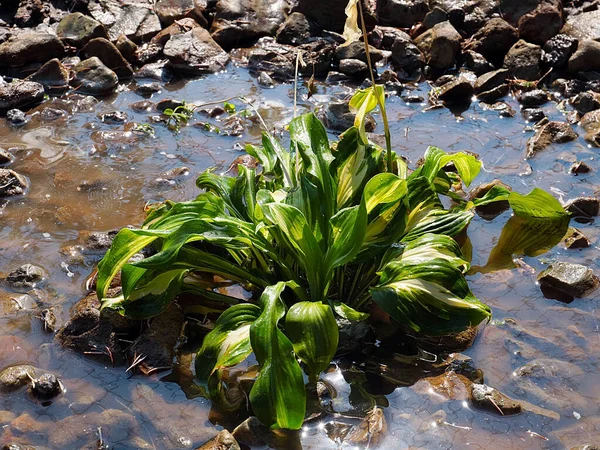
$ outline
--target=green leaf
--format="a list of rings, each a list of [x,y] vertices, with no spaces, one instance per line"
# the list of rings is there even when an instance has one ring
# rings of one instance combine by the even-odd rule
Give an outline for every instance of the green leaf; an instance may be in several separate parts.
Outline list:
[[[370,315],[370,314],[357,311],[346,304],[342,302],[334,302],[333,307],[334,311],[341,317],[348,320],[355,322],[360,322],[367,319]]]
[[[288,338],[278,329],[278,322],[285,316],[285,306],[280,296],[287,283],[281,282],[266,288],[260,299],[262,313],[256,321],[250,326],[250,337],[252,348],[261,367],[259,374],[250,393],[250,400],[254,413],[262,423],[273,429],[289,429],[296,430],[302,428],[306,407],[306,396],[302,371],[295,357],[292,344]]]
[[[449,211],[442,209],[422,209],[416,208],[409,216],[409,220],[406,229],[406,234],[402,237],[402,241],[407,242],[424,235],[431,233],[441,235],[446,235],[452,237],[456,236],[467,227],[474,215],[472,211],[463,211],[457,210],[453,211]]]
[[[375,85],[358,91],[355,93],[350,101],[349,106],[351,111],[356,111],[354,125],[359,131],[360,139],[364,145],[368,145],[368,139],[365,128],[365,122],[366,116],[378,106],[377,95],[383,93],[383,86],[379,85]]]
[[[468,186],[479,173],[481,166],[481,162],[471,155],[461,152],[449,154],[436,147],[428,147],[425,153],[423,165],[410,175],[414,178],[423,176],[433,183],[438,176],[440,176],[440,171],[448,164],[452,162],[465,185]]]
[[[293,305],[287,313],[285,324],[286,333],[292,342],[295,353],[307,365],[307,372],[311,381],[316,382],[320,373],[329,367],[331,361],[337,350],[339,338],[339,330],[330,306],[319,302],[300,302]]]

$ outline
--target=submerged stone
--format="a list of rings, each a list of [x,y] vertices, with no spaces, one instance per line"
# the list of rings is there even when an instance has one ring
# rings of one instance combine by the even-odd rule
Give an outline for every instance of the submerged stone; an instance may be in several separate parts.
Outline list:
[[[548,268],[539,274],[537,278],[542,288],[546,288],[546,292],[557,291],[556,294],[563,294],[567,299],[579,298],[596,289],[599,284],[598,278],[594,273],[592,269],[582,265],[563,262],[556,262],[551,264]]]
[[[472,399],[472,404],[489,412],[503,415],[513,415],[522,412],[523,408],[521,404],[501,393],[496,389],[484,384],[473,384],[471,393]]]
[[[0,373],[0,391],[5,392],[10,392],[16,390],[29,384],[35,376],[35,368],[30,365],[19,365],[6,368]]]
[[[33,395],[37,398],[41,400],[47,400],[56,396],[61,392],[61,387],[59,382],[55,375],[49,373],[45,373],[38,378],[33,380],[31,384],[31,391]]]
[[[37,266],[28,263],[21,266],[9,273],[5,281],[12,287],[18,289],[26,288],[27,289],[32,289],[45,280],[45,273],[43,269]]]
[[[29,185],[27,179],[13,170],[0,168],[0,198],[5,197],[9,197],[16,196],[24,194],[27,189]]]
[[[589,247],[591,244],[589,240],[582,232],[575,228],[570,227],[568,231],[563,240],[566,248],[570,249],[585,248]]]
[[[554,143],[565,143],[577,139],[577,134],[569,124],[564,122],[551,121],[541,126],[533,137],[528,140],[526,157],[528,160]]]

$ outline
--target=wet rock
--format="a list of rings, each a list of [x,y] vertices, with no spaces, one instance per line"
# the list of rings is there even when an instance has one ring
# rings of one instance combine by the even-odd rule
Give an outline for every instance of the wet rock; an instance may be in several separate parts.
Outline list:
[[[477,214],[487,220],[491,220],[510,208],[508,201],[497,201],[487,205],[477,206],[476,209]],[[491,182],[482,184],[472,189],[469,195],[469,200],[472,201],[476,199],[484,197],[491,189],[497,186],[510,190],[513,190],[501,181],[496,179]]]
[[[600,110],[594,110],[596,111],[591,111],[587,113],[581,118],[580,125],[586,132],[591,133],[600,130]]]
[[[108,38],[107,32],[104,26],[98,21],[79,12],[75,12],[64,17],[60,22],[56,31],[57,36],[67,44],[79,48],[83,47],[89,40],[96,38]]]
[[[339,341],[338,348],[336,353],[339,355],[351,353],[360,353],[364,348],[364,343],[373,335],[373,328],[365,321],[355,322],[342,318],[337,317],[336,321],[338,325],[339,333]]]
[[[3,148],[0,148],[0,165],[8,165],[12,163],[13,161],[13,156]]]
[[[537,45],[528,43],[523,40],[520,40],[513,45],[505,57],[503,67],[509,70],[510,75],[518,79],[533,81],[538,80],[541,76],[540,70],[541,54],[541,48]]]
[[[463,55],[463,59],[465,67],[479,76],[494,70],[494,66],[486,60],[484,56],[472,50],[467,50]]]
[[[339,70],[341,73],[349,76],[360,77],[368,76],[368,64],[358,59],[342,59],[339,64]]]
[[[545,42],[541,59],[542,63],[553,68],[562,68],[566,66],[570,57],[577,50],[577,40],[565,34],[558,34]]]
[[[195,0],[157,0],[154,6],[154,9],[159,18],[160,22],[165,26],[171,25],[175,21],[186,17],[192,15],[201,21],[207,22],[202,15],[203,9],[199,4],[197,7]]]
[[[492,413],[498,413],[502,415],[512,415],[520,413],[523,409],[521,404],[499,392],[497,389],[490,387],[484,384],[473,384],[471,396],[472,396],[472,403],[476,406]]]
[[[347,102],[331,102],[326,106],[325,114],[323,118],[328,128],[335,131],[344,131],[350,127],[353,126],[355,113],[351,112]],[[371,116],[367,116],[365,124],[365,129],[372,132],[375,128],[375,121]]]
[[[40,313],[40,318],[43,324],[44,330],[50,332],[55,332],[57,328],[57,318],[53,311],[47,308],[48,309],[43,309]]]
[[[5,392],[10,392],[21,388],[28,385],[35,376],[35,368],[30,365],[17,365],[6,368],[0,372],[0,391]]]
[[[111,112],[100,114],[99,117],[104,123],[115,124],[120,124],[125,123],[128,119],[128,114],[123,111],[111,111]]]
[[[20,311],[32,311],[37,310],[38,306],[36,302],[30,295],[24,294],[7,294],[3,295],[0,292],[0,316],[4,316],[11,315]]]
[[[180,308],[172,302],[164,312],[152,320],[148,329],[137,338],[128,350],[128,355],[132,361],[139,355],[143,355],[145,358],[138,366],[142,373],[149,374],[157,370],[161,370],[170,369],[173,363],[175,352],[175,347],[180,337],[184,318]]]
[[[590,166],[586,163],[582,161],[577,161],[570,167],[569,171],[574,174],[577,175],[584,173],[588,173],[592,170]]]
[[[9,443],[4,445],[1,450],[36,450],[36,448],[32,446],[23,444],[16,443],[12,442],[14,443]]]
[[[223,430],[215,437],[209,441],[197,448],[196,450],[240,450],[240,447],[233,435],[227,430]]]
[[[598,41],[600,40],[600,31],[598,28],[598,23],[600,23],[600,10],[594,10],[574,15],[570,15],[567,19],[562,32],[579,40],[591,39]]]
[[[18,109],[12,109],[6,112],[6,119],[12,126],[19,127],[24,125],[28,122],[28,118],[24,112]]]
[[[386,435],[387,429],[387,425],[384,414],[383,409],[376,407],[361,422],[350,429],[344,440],[347,444],[363,447],[377,447],[379,443],[383,440]]]
[[[449,22],[443,22],[436,25],[431,29],[417,37],[414,42],[424,55],[428,65],[435,69],[446,69],[452,66],[455,62],[460,49],[461,36]]]
[[[497,102],[490,105],[483,103],[485,109],[496,111],[498,112],[499,117],[507,118],[511,118],[515,116],[516,112],[514,110],[511,106],[504,102]]]
[[[589,39],[586,39],[579,42],[577,49],[569,59],[568,64],[568,68],[570,72],[574,73],[586,71],[600,71],[600,42]]]
[[[401,96],[402,100],[406,102],[407,103],[422,103],[425,101],[423,97],[419,95],[413,94],[406,94]]]
[[[32,63],[44,63],[52,58],[59,58],[63,56],[64,52],[64,47],[61,41],[54,35],[46,33],[26,32],[15,36],[0,45],[0,66],[10,66],[17,67]]]
[[[162,86],[158,83],[147,83],[145,84],[141,84],[135,87],[135,89],[134,89],[136,93],[142,96],[149,96],[156,93],[160,92],[162,90]]]
[[[295,12],[299,12],[303,14],[309,19],[317,23],[321,29],[328,30],[339,33],[343,32],[346,19],[345,9],[348,3],[343,0],[333,0],[326,2],[319,0],[298,0],[293,10]],[[369,14],[369,9],[367,6],[364,10],[367,17]],[[362,5],[366,5],[365,1]]]
[[[508,70],[504,69],[500,69],[495,71],[486,73],[477,78],[474,85],[474,91],[479,99],[486,102],[492,102],[508,93],[508,85],[506,82],[508,75]]]
[[[196,28],[201,28],[201,25],[192,18],[185,18],[175,22],[164,29],[154,36],[151,41],[151,44],[156,44],[162,49],[165,45],[173,36],[185,33],[192,30]]]
[[[37,266],[27,263],[10,272],[6,278],[6,282],[13,288],[18,289],[24,289],[22,288],[30,289],[34,288],[42,282],[44,281],[46,275],[43,269]]]
[[[274,87],[274,82],[272,78],[265,72],[261,72],[258,77],[258,84],[261,86],[266,88],[270,88]]]
[[[250,447],[260,446],[264,446],[271,442],[273,438],[272,435],[272,431],[261,423],[256,417],[251,416],[235,428],[232,433],[233,437],[240,443]]]
[[[273,36],[284,21],[289,7],[285,0],[273,0],[267,3],[258,2],[251,0],[218,0],[216,7],[216,12],[211,29],[212,38],[221,46],[227,48],[232,48],[236,46],[242,46],[246,42],[265,36]]]
[[[163,51],[165,55],[169,60],[170,65],[173,70],[186,74],[196,75],[208,73],[212,73],[224,70],[230,59],[228,54],[213,40],[207,30],[200,28],[196,28],[183,34],[172,36],[166,44]]]
[[[439,375],[426,377],[418,381],[411,389],[420,394],[430,396],[432,392],[448,400],[453,400],[464,401],[469,399],[471,389],[473,382],[463,375],[451,369]]]
[[[83,49],[83,52],[87,58],[96,57],[107,67],[111,70],[121,79],[129,78],[133,75],[133,71],[130,65],[117,48],[117,47],[105,38],[94,38],[87,43]]]
[[[277,42],[284,44],[297,45],[305,43],[313,36],[317,36],[321,31],[318,25],[314,22],[310,20],[303,14],[299,12],[294,12],[287,17],[287,18],[279,27],[276,33]]]
[[[92,57],[81,62],[74,67],[75,76],[70,83],[79,90],[78,92],[91,95],[102,95],[112,92],[118,84],[118,78],[116,74],[102,63],[100,59],[96,57]]]
[[[600,212],[600,199],[593,197],[579,197],[570,201],[569,201],[565,207],[565,209],[571,213],[576,216],[585,216],[589,217],[598,216]]]
[[[378,8],[377,12],[382,23],[386,25],[402,28],[409,28],[419,22],[423,21],[429,11],[428,3],[424,0],[383,0],[378,3]]]
[[[565,143],[577,139],[577,135],[571,126],[567,123],[563,122],[551,121],[539,128],[534,136],[530,138],[527,144],[527,149],[526,158],[531,158],[554,143]]]
[[[5,197],[9,197],[16,196],[24,194],[28,187],[28,182],[26,178],[14,171],[7,169],[0,168],[0,198]]]
[[[138,45],[132,41],[123,34],[117,38],[114,44],[121,54],[127,61],[131,62],[136,61],[136,54],[138,50]]]
[[[393,65],[396,70],[402,70],[409,75],[422,68],[425,62],[425,59],[418,47],[412,42],[412,40],[408,34],[402,32],[398,32],[391,47]]]
[[[463,76],[460,76],[445,84],[440,89],[438,96],[439,99],[447,103],[460,104],[458,103],[466,104],[470,103],[474,90],[472,82]]]
[[[134,78],[147,78],[168,82],[173,78],[173,74],[171,70],[168,66],[168,60],[161,60],[156,62],[143,65],[134,75]]]
[[[581,93],[570,99],[571,104],[579,113],[584,114],[588,113],[588,112],[600,109],[600,94],[591,91],[587,91]]]
[[[545,288],[563,294],[571,299],[583,297],[588,293],[594,290],[598,287],[599,283],[598,277],[594,274],[593,270],[583,265],[563,262],[556,262],[551,264],[548,268],[539,274],[537,278],[543,290]]]
[[[13,81],[13,82],[0,85],[0,112],[18,108],[26,108],[42,101],[44,97],[44,87],[39,83],[31,81]]]
[[[545,113],[542,109],[538,108],[527,108],[520,111],[527,122],[534,122],[536,123],[540,121],[545,118],[546,118],[546,114]]]
[[[31,81],[39,83],[49,92],[66,90],[69,84],[69,71],[56,57],[47,62],[34,73],[26,78],[27,81]]]
[[[496,63],[503,61],[506,54],[510,49],[518,40],[518,30],[501,18],[492,18],[487,22],[485,26],[475,33],[472,38],[472,43],[468,48],[480,54],[487,59]]]
[[[14,17],[14,22],[17,26],[22,28],[33,27],[41,23],[46,18],[47,18],[50,12],[50,5],[49,5],[41,0],[20,0],[17,10]]]
[[[343,47],[340,46],[336,48],[335,52],[335,56],[338,60],[349,59],[356,59],[367,63],[367,58],[364,43],[359,41],[355,41],[348,45]],[[370,49],[370,53],[371,63],[374,64],[383,59],[382,53],[377,49]]]
[[[169,99],[165,99],[160,101],[156,104],[156,107],[157,111],[163,112],[167,109],[171,109],[173,110],[180,106],[186,105],[184,101]]]
[[[477,327],[470,327],[463,331],[458,333],[451,333],[440,336],[430,336],[419,333],[417,333],[407,330],[407,334],[414,339],[419,347],[426,350],[434,353],[463,351],[471,346],[477,336]]]
[[[526,108],[531,107],[535,107],[540,106],[548,102],[549,100],[548,94],[542,89],[535,89],[530,91],[526,91],[519,94],[517,98],[519,102],[522,106]]]
[[[33,380],[31,384],[31,391],[33,396],[41,400],[47,400],[52,398],[58,395],[62,390],[59,382],[55,375],[49,373],[45,373],[38,378]]]
[[[551,38],[559,33],[563,23],[563,19],[562,4],[560,0],[541,0],[536,8],[526,14],[522,15],[518,20],[518,28],[520,38],[532,43],[542,45]]]
[[[107,28],[109,40],[115,41],[122,33],[135,42],[140,42],[149,38],[161,30],[161,25],[158,17],[152,7],[148,7],[148,4],[140,2],[134,2],[123,4],[117,0],[91,0],[88,4],[88,9],[91,16],[100,22]]]
[[[567,233],[563,239],[566,248],[571,249],[586,248],[590,247],[591,244],[589,240],[582,232],[575,228],[570,227]]]

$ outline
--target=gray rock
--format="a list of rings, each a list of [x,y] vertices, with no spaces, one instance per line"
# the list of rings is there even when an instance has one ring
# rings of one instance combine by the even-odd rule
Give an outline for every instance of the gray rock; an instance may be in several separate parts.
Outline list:
[[[173,70],[186,74],[197,75],[217,72],[225,69],[230,59],[228,54],[213,40],[207,30],[199,27],[185,33],[172,36],[166,44],[163,51],[169,62]]]
[[[510,74],[516,78],[531,81],[538,80],[541,76],[540,69],[541,55],[542,49],[537,45],[528,43],[523,40],[520,40],[513,45],[505,57],[503,67],[509,70]]]
[[[9,169],[0,168],[0,198],[5,197],[9,197],[16,196],[24,194],[27,189],[29,184],[26,178],[16,172]]]
[[[197,6],[195,0],[157,0],[154,6],[154,9],[159,18],[160,22],[165,26],[172,24],[176,20],[192,15],[196,18],[206,21],[202,16],[203,10],[199,5]]]
[[[464,0],[457,2],[454,0],[431,0],[430,5],[432,7],[438,6],[448,12],[449,19],[456,27],[466,31],[470,36],[478,30],[484,26],[492,17],[494,13],[500,13],[499,0]]]
[[[574,163],[573,163],[569,171],[574,174],[576,175],[584,173],[588,173],[592,171],[592,168],[586,163],[582,161],[578,161]]]
[[[576,39],[564,34],[559,34],[546,41],[543,47],[542,60],[541,58],[542,63],[553,68],[561,68],[566,66],[572,54],[577,50],[578,42]]]
[[[433,28],[418,36],[414,42],[424,55],[427,63],[429,65],[435,69],[446,69],[452,66],[455,62],[460,50],[461,36],[448,21],[437,24]]]
[[[29,120],[25,113],[18,109],[12,109],[6,112],[6,120],[12,125],[18,127],[25,125]]]
[[[45,280],[46,275],[43,269],[37,266],[27,263],[10,272],[6,278],[6,282],[13,288],[18,289],[33,289]]]
[[[35,376],[35,368],[30,365],[18,365],[6,368],[0,372],[0,391],[5,392],[11,392],[28,385]]]
[[[162,60],[152,63],[146,64],[139,69],[134,75],[134,78],[150,78],[155,80],[168,82],[173,78],[173,74],[171,70],[168,65],[168,60]]]
[[[156,105],[157,112],[158,111],[163,112],[167,109],[171,109],[173,110],[177,108],[178,106],[182,106],[186,103],[183,101],[171,99],[166,99],[159,101]]]
[[[353,126],[354,122],[355,113],[351,112],[347,102],[329,102],[327,105],[323,119],[327,127],[335,131],[344,131]],[[375,128],[375,121],[370,115],[366,117],[365,128],[368,131],[373,131]]]
[[[579,197],[570,201],[569,201],[565,207],[566,210],[570,212],[575,216],[585,216],[589,217],[598,216],[600,212],[600,199],[593,197]]]
[[[339,71],[346,75],[357,77],[361,77],[368,76],[368,67],[367,63],[362,61],[358,59],[344,59],[339,62]]]
[[[38,83],[30,81],[13,81],[13,82],[0,85],[0,111],[4,110],[4,111],[16,108],[26,108],[42,101],[44,97],[44,87]]]
[[[576,111],[582,114],[585,114],[591,111],[600,109],[600,94],[596,93],[592,91],[588,91],[581,93],[570,99],[571,104]]]
[[[403,70],[409,75],[422,68],[425,62],[425,59],[421,52],[413,42],[409,35],[400,31],[396,36],[391,47],[393,65],[396,70]]]
[[[474,88],[477,94],[491,90],[505,84],[508,76],[508,70],[504,69],[498,69],[498,70],[487,73],[478,77],[475,83]]]
[[[529,107],[533,107],[540,106],[548,102],[549,98],[547,92],[541,89],[534,89],[534,90],[522,92],[522,93],[518,95],[518,100],[525,108]]]
[[[494,66],[490,62],[486,60],[484,56],[476,52],[471,50],[467,50],[463,55],[463,59],[465,67],[477,75],[480,76],[486,73],[494,70]]]
[[[336,321],[338,325],[339,333],[339,342],[336,354],[340,355],[350,353],[360,353],[364,348],[364,343],[373,335],[373,329],[371,325],[365,321],[355,322],[337,317]]]
[[[429,7],[427,1],[423,0],[382,0],[377,3],[377,11],[381,22],[386,25],[402,28],[410,28],[415,24],[423,21],[429,11]]]
[[[285,20],[289,7],[285,0],[272,0],[266,3],[249,0],[217,0],[216,12],[211,29],[212,38],[220,45],[226,48],[232,48],[236,46],[242,46],[246,42],[265,36],[274,36],[279,27]]]
[[[532,43],[542,45],[548,40],[559,33],[563,23],[563,17],[562,4],[560,0],[541,0],[535,9],[521,16],[518,21],[518,28],[520,38]],[[528,2],[520,2],[525,4]]]
[[[522,405],[518,402],[501,393],[496,389],[484,384],[473,384],[471,394],[472,403],[476,406],[492,413],[496,413],[505,416],[512,415],[520,413],[523,409]]]
[[[233,435],[227,430],[223,430],[215,437],[209,441],[197,448],[196,450],[240,450],[240,447]]]
[[[594,290],[598,287],[599,283],[598,277],[594,274],[593,270],[583,265],[563,262],[556,262],[551,264],[548,268],[539,274],[537,278],[542,288],[546,287],[572,298],[579,298]]]
[[[577,139],[577,135],[571,126],[567,123],[563,122],[551,121],[539,128],[534,136],[530,138],[527,144],[527,149],[526,158],[533,158],[538,153],[545,149],[554,143],[565,143]]]
[[[123,4],[117,0],[91,0],[88,4],[88,9],[91,16],[105,26],[108,32],[108,36],[111,41],[115,41],[122,33],[135,42],[140,42],[149,38],[161,30],[161,26],[160,21],[153,8],[146,3],[134,1],[126,4]]]
[[[138,94],[144,96],[149,96],[156,93],[160,92],[162,90],[162,86],[158,83],[154,82],[155,83],[147,83],[136,86],[135,91]]]
[[[589,39],[586,39],[579,42],[577,49],[573,55],[569,59],[568,64],[568,68],[570,72],[574,73],[586,71],[600,71],[600,42]]]
[[[201,28],[201,25],[192,18],[185,18],[175,22],[158,33],[150,40],[151,44],[155,44],[161,48],[159,49],[163,49],[165,45],[172,37],[176,35],[185,33],[192,30],[196,28]]]
[[[57,36],[67,44],[79,48],[83,46],[92,39],[97,38],[108,38],[108,34],[104,26],[98,21],[79,12],[75,12],[64,17],[60,22],[56,30]]]
[[[313,36],[320,34],[320,28],[316,23],[309,19],[303,14],[299,12],[294,12],[287,17],[287,18],[279,27],[276,33],[277,42],[284,44],[295,45],[301,44],[306,42]]]
[[[92,57],[81,62],[74,67],[75,76],[70,83],[79,90],[78,92],[91,95],[102,95],[112,92],[118,84],[118,78],[116,74],[102,63],[100,59],[96,57]]]
[[[522,110],[522,114],[526,121],[530,122],[534,122],[536,123],[540,121],[545,118],[546,118],[546,114],[542,109],[538,108],[526,108]]]
[[[336,59],[340,60],[347,59],[356,59],[362,61],[366,63],[367,59],[365,47],[363,42],[359,41],[355,41],[346,46],[338,46],[335,51],[335,55]],[[382,53],[377,49],[370,49],[370,55],[371,63],[374,64],[383,59]]]
[[[430,11],[426,15],[422,23],[425,28],[430,29],[437,24],[448,20],[448,14],[441,8],[436,6]]]
[[[27,81],[31,81],[39,83],[49,92],[62,91],[68,88],[69,84],[69,70],[60,62],[58,58],[53,58],[47,62],[34,73],[26,78]]]
[[[97,57],[103,64],[111,70],[121,79],[130,78],[133,74],[133,69],[114,44],[104,38],[94,38],[87,43],[83,49],[83,52],[87,58]]]
[[[439,99],[447,103],[461,104],[470,103],[474,92],[473,83],[464,76],[459,76],[449,82],[442,85],[438,94]]]
[[[588,39],[600,41],[600,29],[598,25],[600,22],[600,10],[594,10],[592,11],[584,12],[580,14],[570,15],[567,19],[562,32],[579,40],[584,40]]]
[[[261,72],[258,77],[258,84],[263,87],[267,88],[271,88],[274,87],[274,83],[273,79],[269,76],[269,74],[265,72]]]
[[[52,58],[59,58],[63,56],[64,52],[64,47],[61,41],[54,35],[46,33],[26,32],[15,36],[0,45],[0,66],[10,66],[17,67],[32,63],[44,63]]]
[[[41,0],[20,0],[17,10],[14,16],[14,22],[17,26],[22,28],[33,27],[41,23],[44,19],[48,18],[51,7],[52,6]]]
[[[496,63],[502,61],[506,54],[510,49],[518,40],[518,30],[501,18],[492,18],[487,22],[485,26],[475,33],[472,38],[472,43],[468,48],[483,55],[487,59]]]

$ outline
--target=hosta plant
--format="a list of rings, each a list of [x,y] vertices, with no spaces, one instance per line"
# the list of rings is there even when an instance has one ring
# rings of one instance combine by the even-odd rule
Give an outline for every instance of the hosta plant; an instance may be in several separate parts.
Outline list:
[[[495,253],[512,260],[512,253],[532,254],[555,245],[567,229],[569,218],[555,198],[537,188],[525,196],[496,186],[484,196],[469,203],[459,195],[461,185],[469,185],[481,169],[479,160],[465,153],[448,154],[432,146],[425,152],[423,164],[409,174],[404,160],[370,142],[364,130],[364,116],[383,103],[383,88],[379,85],[357,93],[350,104],[357,112],[356,125],[345,132],[336,143],[330,143],[325,128],[313,114],[305,114],[290,121],[288,149],[265,131],[261,146],[248,146],[246,151],[260,162],[260,170],[239,166],[237,177],[218,175],[210,170],[200,175],[196,183],[202,191],[192,202],[168,202],[151,208],[141,229],[121,229],[99,267],[97,290],[105,308],[112,308],[133,319],[146,319],[161,313],[179,293],[193,293],[201,311],[222,312],[197,353],[196,376],[210,398],[225,405],[228,401],[222,375],[254,353],[260,369],[249,395],[252,411],[263,423],[273,428],[300,429],[305,415],[305,377],[313,383],[330,364],[338,346],[337,316],[353,321],[367,320],[369,308],[373,301],[399,325],[427,335],[440,335],[464,330],[490,318],[490,309],[473,295],[464,276],[471,266],[454,237],[464,231],[474,215],[474,207],[497,201],[509,201],[518,224],[503,232],[502,244]],[[254,294],[248,301],[215,291],[207,281],[216,277],[238,283]],[[121,271],[122,295],[116,298],[105,298],[111,281]],[[157,252],[142,261],[129,263],[131,256],[150,245]],[[453,207],[444,208],[442,198]]]

